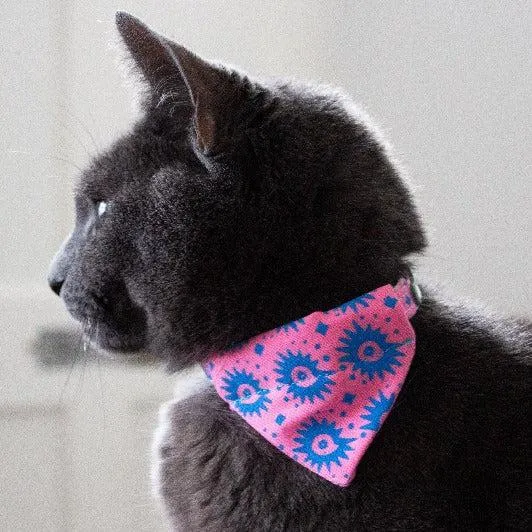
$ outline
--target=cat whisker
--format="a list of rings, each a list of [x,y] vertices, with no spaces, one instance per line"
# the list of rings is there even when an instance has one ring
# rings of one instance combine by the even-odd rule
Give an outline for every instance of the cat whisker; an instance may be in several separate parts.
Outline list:
[[[31,153],[26,151],[16,150],[7,150],[7,153],[18,155],[24,155],[35,158],[40,157],[47,159],[49,159],[66,163],[70,165],[76,169],[81,173],[83,172],[83,169],[72,161],[68,159],[43,153],[44,152],[33,152]]]
[[[57,123],[66,133],[70,134],[77,143],[84,151],[88,158],[91,159],[95,155],[91,153],[81,138],[76,132],[73,127],[70,126],[61,120],[57,119]]]
[[[80,334],[78,345],[76,350],[73,350],[72,356],[68,373],[60,393],[59,402],[62,403],[64,399],[67,388],[70,382],[75,365],[79,362],[79,354],[81,351],[83,340],[83,331]]]
[[[103,379],[102,376],[100,360],[100,356],[98,356],[98,351],[95,351],[97,356],[95,357],[96,359],[98,377],[99,387],[102,418],[103,429],[107,431],[107,416],[104,399]],[[95,328],[98,329],[98,323]],[[97,330],[96,333],[97,336]]]
[[[76,396],[81,397],[81,393],[83,386],[84,379],[86,366],[87,366],[87,360],[85,348],[85,344],[83,344],[82,349],[80,352],[82,356],[80,358],[81,364],[81,368],[78,374],[79,374],[78,383],[77,385]]]
[[[86,125],[82,120],[79,115],[76,115],[70,108],[63,107],[62,110],[67,113],[77,122],[78,122],[84,131],[90,139],[94,147],[97,154],[100,152],[100,148],[96,142],[94,136]],[[89,113],[93,122],[95,121],[89,109]]]

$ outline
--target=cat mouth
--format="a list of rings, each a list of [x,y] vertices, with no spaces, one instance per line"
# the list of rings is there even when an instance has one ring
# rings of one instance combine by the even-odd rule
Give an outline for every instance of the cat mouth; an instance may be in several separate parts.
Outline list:
[[[140,306],[134,305],[128,297],[116,290],[112,299],[99,297],[92,293],[86,294],[80,294],[74,290],[62,290],[61,296],[68,312],[73,318],[81,324],[83,335],[83,341],[99,350],[117,353],[131,354],[140,352],[146,348],[147,342],[147,336],[146,313]]]
[[[94,357],[99,360],[113,363],[141,365],[155,365],[160,363],[160,360],[145,349],[145,342],[143,338],[136,338],[120,336],[114,332],[110,332],[106,325],[88,321],[82,325],[82,348],[84,353],[91,358]]]
[[[130,354],[138,353],[144,350],[146,346],[146,340],[144,332],[119,331],[102,321],[87,319],[82,326],[84,341],[100,350],[117,353]]]

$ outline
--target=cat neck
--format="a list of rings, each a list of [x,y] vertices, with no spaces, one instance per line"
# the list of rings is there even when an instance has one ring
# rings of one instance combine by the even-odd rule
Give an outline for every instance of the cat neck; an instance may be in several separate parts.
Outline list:
[[[249,299],[246,306],[242,310],[239,326],[220,348],[226,348],[236,342],[240,342],[258,334],[294,320],[318,310],[325,310],[336,307],[359,296],[384,285],[395,285],[401,277],[412,279],[412,267],[408,261],[399,261],[394,264],[381,261],[379,266],[361,268],[360,263],[356,268],[351,268],[334,271],[330,276],[314,272],[301,275],[299,282],[287,283],[288,288],[259,293]]]

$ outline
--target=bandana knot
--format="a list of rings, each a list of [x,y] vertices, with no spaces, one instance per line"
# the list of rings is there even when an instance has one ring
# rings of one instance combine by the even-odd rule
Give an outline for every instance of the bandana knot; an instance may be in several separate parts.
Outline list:
[[[348,486],[353,479],[359,463],[391,409],[402,387],[415,352],[415,333],[409,320],[416,313],[419,290],[409,279],[401,278],[395,286],[385,285],[328,311],[318,311],[237,344],[225,351],[211,356],[203,367],[221,398],[250,425],[281,452],[308,469],[339,486]]]

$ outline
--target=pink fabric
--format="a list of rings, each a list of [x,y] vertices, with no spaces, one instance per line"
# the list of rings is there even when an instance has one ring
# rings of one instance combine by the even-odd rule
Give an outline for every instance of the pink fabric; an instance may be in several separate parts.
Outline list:
[[[357,466],[388,414],[403,384],[415,351],[415,334],[409,320],[417,309],[408,279],[401,279],[396,286],[388,285],[376,289],[332,310],[312,313],[306,317],[259,335],[224,352],[214,355],[204,364],[204,368],[220,396],[261,435],[281,451],[298,463],[337,485],[346,486],[354,479]]]

